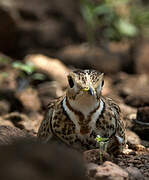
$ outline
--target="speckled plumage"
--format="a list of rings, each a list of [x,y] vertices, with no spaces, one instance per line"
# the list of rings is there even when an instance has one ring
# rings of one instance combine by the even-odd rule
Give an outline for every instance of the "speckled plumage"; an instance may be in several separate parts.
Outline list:
[[[54,138],[63,142],[72,147],[80,150],[84,150],[91,149],[99,147],[95,139],[97,135],[105,138],[109,138],[107,150],[112,153],[116,151],[121,151],[125,145],[125,130],[123,122],[121,116],[120,108],[112,99],[105,97],[101,96],[101,89],[103,85],[103,74],[94,70],[78,70],[73,72],[68,76],[68,81],[70,77],[71,79],[70,86],[74,87],[68,87],[66,95],[55,100],[49,104],[47,112],[43,121],[42,122],[38,132],[38,136],[41,141],[48,142]]]

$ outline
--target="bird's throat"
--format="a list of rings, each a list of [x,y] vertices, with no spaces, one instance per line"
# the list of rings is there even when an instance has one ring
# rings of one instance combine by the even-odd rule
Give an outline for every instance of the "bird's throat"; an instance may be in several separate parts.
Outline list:
[[[76,133],[80,134],[88,134],[92,128],[94,129],[96,122],[102,111],[104,105],[102,100],[99,100],[99,103],[89,105],[91,104],[87,103],[89,104],[85,104],[88,105],[88,109],[85,105],[83,107],[82,107],[75,102],[75,103],[66,97],[63,101],[63,107],[69,117],[73,122],[75,125],[75,129]]]
[[[91,113],[89,112],[91,112],[99,106],[99,102],[101,101],[97,101],[95,97],[91,96],[85,97],[82,96],[81,98],[73,100],[74,99],[71,99],[67,98],[68,103],[69,103],[72,108],[73,109],[80,112],[86,117]]]

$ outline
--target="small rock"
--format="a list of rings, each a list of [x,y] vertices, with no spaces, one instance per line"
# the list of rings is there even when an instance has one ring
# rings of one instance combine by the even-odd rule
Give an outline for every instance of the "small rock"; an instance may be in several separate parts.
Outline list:
[[[135,146],[137,151],[144,151],[145,152],[147,150],[143,145],[139,144]]]
[[[4,100],[1,100],[0,103],[0,115],[3,115],[9,112],[10,108],[10,103],[9,105],[8,101]]]
[[[149,106],[145,107],[138,108],[137,115],[137,120],[145,123],[149,123]]]
[[[135,133],[129,130],[126,130],[126,136],[127,142],[129,146],[136,144],[140,144],[141,142],[141,141],[138,135]]]
[[[83,154],[85,162],[90,163],[95,163],[99,164],[105,161],[110,160],[113,158],[111,157],[110,156],[107,152],[102,152],[102,162],[99,161],[101,161],[100,156],[100,150],[98,149],[93,149],[85,151],[84,152]]]
[[[127,146],[129,145],[126,145],[126,148],[123,149],[122,154],[125,155],[134,154],[134,152],[131,148],[130,150]]]
[[[104,180],[102,179],[107,180],[128,180],[128,173],[117,165],[109,161],[105,161],[103,165],[98,166],[97,171],[97,172],[94,177],[95,180]]]
[[[7,120],[2,117],[0,117],[0,126],[7,126],[14,127],[14,124],[9,120]]]
[[[90,177],[94,177],[97,172],[98,165],[94,163],[88,163],[87,166],[87,175]]]
[[[61,83],[59,83],[56,81],[51,81],[49,82],[44,82],[39,84],[37,88],[39,97],[41,101],[44,108],[46,108],[49,103],[51,99],[54,99],[59,97],[63,95],[64,93],[64,92],[60,84]]]
[[[129,180],[144,180],[144,177],[138,168],[132,167],[128,167],[125,169],[129,174]]]
[[[148,131],[149,133],[149,108],[148,106],[146,107],[138,108],[136,120],[135,118],[132,129],[134,131],[143,139],[145,140],[149,140]]]
[[[149,88],[148,83],[149,85],[149,80],[148,76],[144,74],[142,75],[131,75],[121,74],[122,77],[118,80],[117,78],[117,82],[116,87],[118,91],[120,96],[124,98],[124,101],[127,105],[135,107],[140,107],[149,105],[149,96],[148,91],[149,93]]]
[[[134,119],[136,119],[136,113],[131,113],[133,114],[126,114],[128,115],[124,114],[123,116],[126,123],[126,128],[131,129],[133,127],[134,123]],[[123,110],[122,111],[123,113]],[[136,111],[137,111],[137,110],[136,109]]]
[[[146,147],[145,151],[136,151],[135,150],[136,154],[132,154],[132,153],[127,154],[117,157],[116,157],[114,162],[123,168],[134,167],[138,169],[139,169],[139,170],[142,174],[145,179],[146,180],[149,178],[149,170],[148,172],[149,166],[149,152]]]
[[[9,113],[4,116],[2,116],[3,119],[1,120],[0,118],[0,124],[4,125],[11,124],[9,125],[14,126],[21,129],[25,129],[27,131],[34,131],[32,132],[37,133],[39,127],[42,120],[43,120],[43,116],[40,113],[36,112],[30,112],[28,116],[25,114],[17,112],[13,112]],[[7,123],[10,122],[9,124]]]
[[[149,50],[148,52],[149,48],[149,41],[143,40],[145,41],[143,41],[140,43],[137,44],[139,45],[135,47],[137,47],[135,51],[133,52],[135,52],[136,72],[139,73],[147,73],[148,75],[149,71],[149,62],[148,64]]]
[[[121,69],[121,64],[122,62],[120,56],[110,52],[98,47],[93,46],[91,47],[86,44],[83,44],[79,45],[74,45],[68,46],[62,49],[58,54],[58,56],[65,64],[73,66],[77,68],[81,68],[84,69],[88,67],[106,73],[115,73],[120,71]]]
[[[26,138],[30,138],[32,137],[33,139],[33,136],[32,136],[26,132],[22,130],[19,129],[19,128],[7,126],[0,126],[0,145],[8,145],[12,144],[16,141],[20,139]]]
[[[141,144],[147,148],[149,148],[149,141],[141,140]]]
[[[20,100],[26,110],[30,112],[31,111],[39,111],[41,108],[41,103],[39,99],[38,94],[36,90],[32,88],[28,88],[26,89],[16,93],[16,97]]]
[[[149,106],[149,96],[147,96],[143,94],[138,94],[140,95],[131,95],[127,97],[126,96],[125,103],[131,106],[136,107]]]
[[[30,63],[34,65],[38,71],[46,73],[53,81],[58,81],[61,85],[62,87],[66,87],[68,83],[67,84],[67,79],[66,75],[67,76],[69,72],[69,69],[58,59],[50,58],[40,54],[36,54],[38,55],[28,55],[25,59],[25,61]]]

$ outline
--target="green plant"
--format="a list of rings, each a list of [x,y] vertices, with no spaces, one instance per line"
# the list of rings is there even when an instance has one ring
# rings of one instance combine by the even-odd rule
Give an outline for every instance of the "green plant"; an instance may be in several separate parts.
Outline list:
[[[37,73],[36,70],[36,69],[32,64],[28,63],[24,63],[17,61],[16,61],[12,63],[12,67],[19,70],[18,81],[18,90],[21,90],[26,88],[32,81],[33,84],[34,80],[42,81],[46,79],[46,76],[45,75],[41,73]]]
[[[101,163],[103,160],[102,152],[103,153],[105,151],[107,151],[107,143],[109,139],[110,138],[103,138],[99,135],[97,135],[96,140],[96,141],[99,145],[100,161]]]
[[[101,0],[96,2],[92,0],[81,0],[81,12],[87,27],[87,37],[89,42],[95,42],[95,39],[98,37],[111,40],[121,40],[125,38],[131,38],[135,37],[140,34],[143,33],[142,31],[145,27],[145,30],[149,25],[149,7],[143,7],[142,2],[141,4],[139,0]]]
[[[18,81],[18,90],[21,90],[27,87],[28,87],[29,84],[35,80],[39,80],[42,81],[46,79],[44,78],[46,78],[44,74],[40,73],[37,73],[36,70],[35,66],[33,66],[33,64],[28,63],[24,63],[17,61],[16,61],[12,63],[12,67],[19,70],[20,74],[19,72]]]
[[[138,30],[141,35],[149,37],[149,6],[147,6],[145,7],[140,5],[140,6],[133,5],[131,9],[131,15],[130,17],[134,24],[138,29]]]
[[[12,67],[17,69],[29,75],[33,74],[34,71],[35,73],[35,68],[32,64],[19,62],[20,61],[16,61],[12,63]]]
[[[45,75],[40,73],[36,73],[36,69],[32,64],[28,63],[24,63],[17,61],[16,61],[12,63],[12,67],[17,69],[20,70],[20,74],[21,72],[20,76],[25,77],[25,76],[29,76],[31,78],[29,79],[38,80],[43,80],[45,79]]]

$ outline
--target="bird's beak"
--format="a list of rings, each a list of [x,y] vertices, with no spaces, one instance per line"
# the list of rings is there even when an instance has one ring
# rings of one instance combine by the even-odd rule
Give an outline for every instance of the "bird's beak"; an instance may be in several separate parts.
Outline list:
[[[91,95],[94,95],[94,89],[92,87],[88,87],[81,90],[87,92]]]

